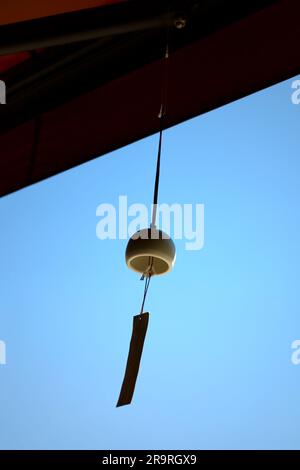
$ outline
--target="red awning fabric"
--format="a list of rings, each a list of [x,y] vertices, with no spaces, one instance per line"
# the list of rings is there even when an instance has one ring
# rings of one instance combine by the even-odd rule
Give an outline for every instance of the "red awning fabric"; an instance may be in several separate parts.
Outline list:
[[[0,57],[0,73],[2,73],[23,62],[29,58],[30,54],[27,52],[22,52],[17,54],[5,56]]]
[[[51,176],[156,132],[159,125],[157,117],[160,101],[162,60],[155,60],[132,71],[92,89],[42,114],[38,120],[32,119],[0,134],[0,194],[5,195]],[[300,2],[293,0],[280,0],[271,5],[227,26],[177,49],[170,55],[167,127],[216,108],[300,73],[300,60],[297,54],[297,45],[300,40]],[[38,124],[40,128],[38,144],[34,145]]]
[[[75,11],[118,3],[127,0],[53,0],[49,1],[25,0],[11,0],[6,2],[2,2],[0,12],[0,25],[4,25],[26,21]]]
[[[1,5],[0,12],[0,26],[18,23],[31,20],[43,18],[55,15],[64,14],[85,9],[105,6],[123,2],[128,0],[63,0],[41,1],[37,2],[36,0],[12,0]],[[30,54],[26,51],[20,53],[10,55],[0,56],[0,73],[4,72],[22,62],[30,57]]]

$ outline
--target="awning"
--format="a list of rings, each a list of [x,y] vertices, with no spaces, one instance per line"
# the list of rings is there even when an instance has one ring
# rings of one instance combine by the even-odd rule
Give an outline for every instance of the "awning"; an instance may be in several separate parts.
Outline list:
[[[300,60],[297,49],[300,38],[300,2],[295,0],[259,1],[198,0],[166,2],[153,0],[112,2],[108,1],[53,1],[39,11],[34,2],[27,0],[31,7],[27,12],[20,5],[20,10],[7,7],[0,14],[0,53],[6,53],[0,59],[0,79],[5,80],[7,87],[7,105],[0,105],[0,195],[5,195],[152,134],[158,130],[158,117],[162,71],[162,58],[165,45],[166,25],[169,25],[170,58],[166,128],[289,78],[300,72]],[[173,26],[177,17],[184,17],[188,23],[181,31]],[[15,0],[11,4],[26,4]],[[34,45],[34,49],[28,49],[29,44]]]

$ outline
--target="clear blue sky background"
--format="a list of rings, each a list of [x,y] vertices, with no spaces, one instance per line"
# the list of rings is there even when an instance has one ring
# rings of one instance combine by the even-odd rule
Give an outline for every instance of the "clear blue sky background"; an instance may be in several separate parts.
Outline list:
[[[133,317],[139,311],[143,285],[135,274],[127,269],[124,260],[125,241],[100,241],[96,236],[96,207],[102,202],[117,204],[119,195],[128,195],[129,202],[151,202],[157,143],[157,135],[124,148],[53,178],[0,200],[1,231],[0,236],[0,338],[7,343],[7,365],[0,368],[0,449],[90,449],[164,449],[299,448],[300,407],[299,402],[300,367],[291,364],[291,342],[300,338],[299,294],[300,262],[299,228],[300,166],[299,145],[300,107],[291,103],[291,79],[278,85],[172,128],[165,133],[162,166],[160,200],[167,203],[205,203],[205,245],[202,251],[185,251],[183,242],[177,242],[177,262],[172,274],[152,280],[147,303],[151,315],[141,368],[133,405],[115,409],[126,361]]]

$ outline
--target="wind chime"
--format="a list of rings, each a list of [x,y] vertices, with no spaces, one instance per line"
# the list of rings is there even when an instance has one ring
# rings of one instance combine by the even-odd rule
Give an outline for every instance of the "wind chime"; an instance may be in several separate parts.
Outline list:
[[[144,306],[151,278],[158,275],[162,275],[172,270],[175,262],[176,253],[174,244],[169,235],[156,227],[158,194],[160,173],[160,166],[164,120],[166,116],[166,105],[168,62],[169,54],[168,39],[163,63],[164,71],[164,77],[162,87],[161,105],[158,117],[160,121],[160,125],[158,149],[155,182],[154,187],[152,221],[150,227],[142,229],[135,233],[130,239],[127,246],[125,255],[126,263],[128,267],[141,275],[141,279],[144,280],[144,292],[141,306],[139,314],[133,317],[133,328],[125,374],[118,401],[117,407],[130,404],[132,400],[140,364],[143,348],[149,320],[149,312],[144,312]]]

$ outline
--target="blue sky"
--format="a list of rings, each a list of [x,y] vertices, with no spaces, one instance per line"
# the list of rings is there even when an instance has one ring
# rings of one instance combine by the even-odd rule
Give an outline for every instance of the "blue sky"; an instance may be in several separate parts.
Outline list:
[[[161,172],[160,203],[203,203],[205,207],[205,245],[201,251],[185,251],[184,241],[176,241],[177,261],[172,274],[151,280],[146,309],[152,313],[133,405],[115,409],[124,371],[132,326],[132,316],[139,311],[143,285],[136,274],[128,270],[124,262],[125,240],[99,240],[96,236],[96,207],[103,202],[117,204],[119,195],[127,195],[129,204],[137,202],[151,203],[158,135],[148,138],[4,198],[0,202],[1,227],[0,236],[0,339],[6,342],[8,363],[0,368],[0,449],[7,449],[261,449],[299,449],[300,408],[299,403],[300,366],[291,363],[291,342],[300,338],[299,295],[300,260],[299,229],[300,164],[299,151],[300,107],[291,103],[292,79],[172,128],[165,132]]]

